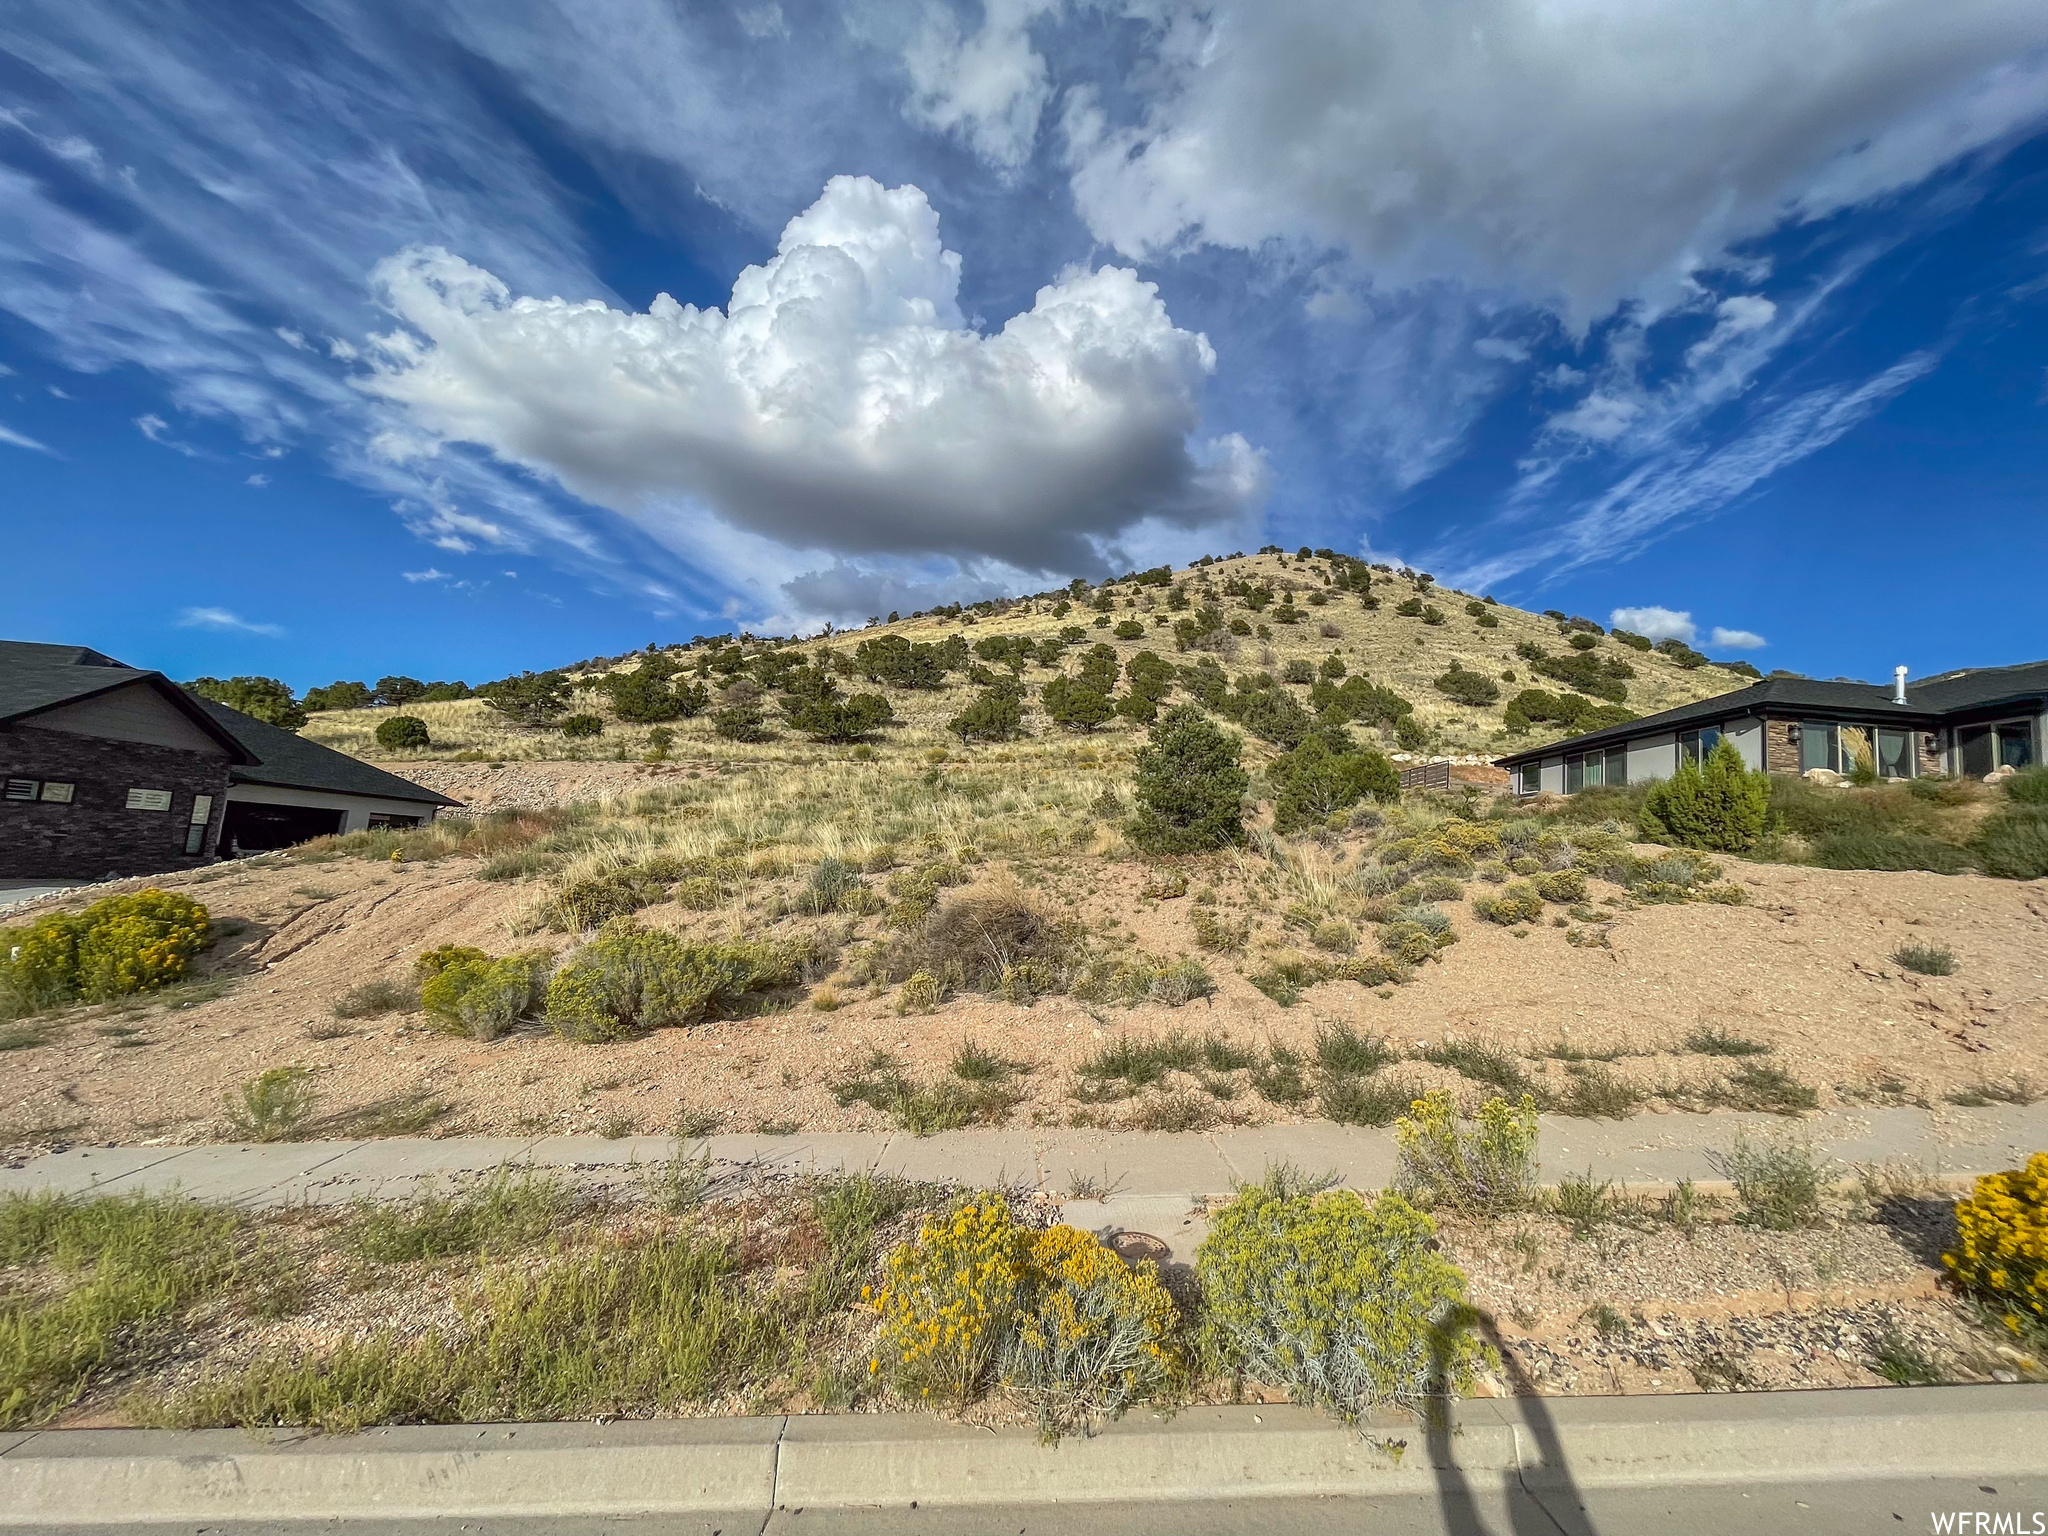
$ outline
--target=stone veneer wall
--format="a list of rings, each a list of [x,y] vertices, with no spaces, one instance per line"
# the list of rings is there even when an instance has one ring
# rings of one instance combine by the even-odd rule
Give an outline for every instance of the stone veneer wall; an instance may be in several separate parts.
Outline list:
[[[1764,765],[1766,770],[1773,773],[1796,775],[1800,773],[1800,747],[1791,737],[1793,722],[1779,719],[1766,719],[1765,724],[1765,746]]]
[[[111,874],[129,875],[190,868],[211,862],[225,812],[228,762],[224,756],[17,725],[0,727],[0,776],[75,784],[71,803],[0,801],[0,878],[70,877],[91,879]],[[213,796],[211,818],[197,854],[183,852],[196,794]],[[162,812],[127,809],[127,793],[132,787],[172,791],[171,809]]]

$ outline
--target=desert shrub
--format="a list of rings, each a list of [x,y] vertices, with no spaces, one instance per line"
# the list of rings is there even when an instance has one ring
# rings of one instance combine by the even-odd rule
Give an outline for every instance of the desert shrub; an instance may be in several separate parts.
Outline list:
[[[425,722],[416,716],[396,715],[381,721],[375,730],[375,739],[380,747],[388,751],[423,750],[432,747],[431,738]]]
[[[871,1298],[882,1321],[872,1371],[886,1373],[900,1394],[917,1402],[968,1403],[987,1391],[1010,1343],[1027,1291],[1031,1232],[1019,1224],[1001,1195],[985,1193],[965,1197],[949,1212],[926,1221],[915,1239],[898,1247],[887,1258],[884,1285]]]
[[[1646,838],[1686,847],[1738,852],[1750,847],[1763,831],[1771,800],[1770,775],[1747,769],[1732,741],[1723,736],[1703,767],[1683,760],[1675,774],[1650,786],[1638,814],[1639,829]]]
[[[547,990],[546,1017],[551,1028],[567,1038],[589,1042],[612,1040],[659,1027],[686,1027],[738,1009],[751,995],[797,981],[808,954],[792,943],[690,943],[662,930],[642,930],[629,918],[612,920],[555,975]]]
[[[1514,881],[1505,885],[1496,893],[1475,897],[1471,904],[1475,915],[1491,922],[1505,926],[1541,920],[1544,900],[1536,885],[1527,881]]]
[[[1718,1161],[1735,1189],[1740,1221],[1768,1230],[1787,1231],[1819,1225],[1822,1213],[1823,1170],[1809,1144],[1788,1140],[1754,1141],[1738,1132],[1732,1150]]]
[[[361,983],[349,989],[334,1001],[330,1008],[335,1018],[344,1020],[380,1016],[388,1013],[408,1011],[418,1005],[417,991],[387,977]]]
[[[1003,1382],[1037,1409],[1041,1434],[1049,1437],[1121,1414],[1133,1403],[1170,1396],[1187,1376],[1187,1359],[1180,1342],[1181,1316],[1150,1260],[1130,1266],[1093,1236],[1068,1225],[1056,1225],[1032,1237],[1025,1260],[1028,1302],[1020,1308],[1002,1367]]]
[[[758,702],[745,698],[712,712],[710,719],[714,733],[721,738],[743,743],[758,743],[770,739],[771,733],[766,724],[765,712]]]
[[[1249,939],[1250,920],[1231,921],[1208,909],[1198,907],[1193,911],[1190,921],[1198,947],[1209,952],[1221,952],[1242,950]]]
[[[0,1015],[25,1013],[78,1000],[99,1001],[155,990],[184,979],[209,935],[208,909],[187,897],[154,889],[106,898],[74,914],[50,914],[18,929],[0,929]]]
[[[1584,874],[1575,868],[1541,873],[1530,881],[1543,901],[1565,905],[1584,901],[1587,891],[1587,882]]]
[[[604,723],[601,717],[588,713],[579,713],[566,716],[559,722],[559,730],[564,737],[576,739],[596,738],[604,733]]]
[[[520,1021],[536,1014],[544,1003],[555,957],[547,951],[534,951],[493,959],[480,951],[470,950],[436,963],[429,974],[421,969],[420,1008],[443,1030],[484,1041],[496,1040]]]
[[[1812,862],[1824,868],[1895,871],[1920,870],[1949,874],[1957,873],[1972,861],[1965,850],[1935,837],[1913,832],[1853,831],[1827,834],[1813,841]]]
[[[2004,1326],[2014,1333],[2039,1339],[2048,1329],[2048,1151],[2034,1154],[2023,1168],[1979,1177],[1970,1196],[1956,1203],[1956,1246],[1942,1257],[1951,1282],[1996,1312]]]
[[[1170,712],[1151,728],[1148,745],[1137,752],[1135,779],[1138,811],[1129,832],[1133,842],[1145,852],[1157,854],[1199,852],[1243,842],[1242,797],[1250,781],[1239,763],[1239,743],[1190,705]]]
[[[1204,966],[1192,959],[1166,961],[1142,954],[1114,959],[1100,958],[1090,962],[1072,981],[1072,996],[1084,1002],[1113,1003],[1131,1007],[1148,1001],[1176,1007],[1214,994],[1214,981]]]
[[[2007,780],[2004,787],[2006,796],[2013,802],[2035,806],[2048,806],[2048,766],[2038,766],[2021,771]]]
[[[1434,905],[1424,902],[1400,907],[1381,929],[1379,941],[1382,950],[1412,965],[1424,962],[1457,940],[1450,917]]]
[[[1925,975],[1944,976],[1953,974],[1957,968],[1955,953],[1946,946],[1911,943],[1901,945],[1892,952],[1891,959],[1906,970]]]
[[[1526,1208],[1536,1186],[1537,1109],[1533,1097],[1525,1093],[1517,1104],[1499,1095],[1488,1099],[1471,1122],[1460,1121],[1450,1089],[1432,1089],[1412,1105],[1411,1114],[1396,1121],[1400,1188],[1428,1205],[1442,1205],[1485,1216]]]
[[[1971,845],[1985,873],[1997,877],[2026,880],[2048,877],[2048,811],[2029,803],[1996,813],[1981,823]]]
[[[1400,1059],[1383,1035],[1360,1034],[1352,1025],[1340,1022],[1326,1025],[1318,1031],[1315,1043],[1315,1054],[1318,1066],[1326,1073],[1355,1076],[1372,1074]]]
[[[1479,1355],[1465,1324],[1464,1276],[1436,1250],[1434,1223],[1396,1193],[1369,1202],[1351,1190],[1282,1194],[1268,1183],[1245,1188],[1213,1218],[1196,1263],[1205,1303],[1204,1335],[1214,1360],[1237,1377],[1284,1386],[1295,1401],[1320,1404],[1350,1423],[1383,1403],[1420,1410],[1428,1399],[1467,1387]]]
[[[300,1140],[317,1097],[311,1083],[312,1069],[292,1064],[268,1069],[225,1096],[229,1126],[234,1135],[242,1140],[267,1143]]]
[[[891,978],[904,978],[921,971],[953,987],[1006,994],[1010,1000],[1027,1003],[1036,995],[1064,989],[1076,936],[1073,920],[1054,914],[1015,887],[1006,885],[961,893],[940,904],[890,944],[885,964]]]

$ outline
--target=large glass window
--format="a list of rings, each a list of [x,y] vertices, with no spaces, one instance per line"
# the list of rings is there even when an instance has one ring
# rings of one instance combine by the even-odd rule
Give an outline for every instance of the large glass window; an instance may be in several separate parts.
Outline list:
[[[1628,754],[1626,746],[1619,746],[1608,749],[1605,755],[1605,784],[1611,787],[1619,787],[1628,785],[1628,775],[1627,766]]]
[[[1800,768],[1802,773],[1815,769],[1835,770],[1837,765],[1836,748],[1836,726],[1826,722],[1807,721],[1800,724]]]
[[[1989,727],[1977,726],[1960,729],[1957,736],[1961,772],[1966,776],[1981,777],[1990,773],[1995,765],[1994,757],[1996,744],[1993,732]]]
[[[2031,723],[2023,721],[2000,724],[1996,729],[1998,740],[1998,764],[2020,770],[2032,765],[2034,759]]]
[[[1723,733],[1719,726],[1705,726],[1696,731],[1683,731],[1678,734],[1677,742],[1679,763],[1690,761],[1702,765],[1711,756]]]
[[[1564,761],[1564,789],[1567,794],[1578,793],[1585,786],[1584,759],[1580,754],[1567,755]]]
[[[1912,778],[1914,760],[1911,734],[1906,731],[1879,727],[1875,733],[1876,749],[1876,771],[1883,778]]]

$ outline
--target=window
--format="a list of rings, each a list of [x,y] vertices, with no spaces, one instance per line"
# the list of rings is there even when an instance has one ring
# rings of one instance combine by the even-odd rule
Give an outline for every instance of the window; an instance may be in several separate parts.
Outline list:
[[[1876,769],[1881,778],[1909,778],[1913,776],[1914,755],[1911,734],[1906,731],[1879,727],[1876,732]]]
[[[1564,757],[1564,792],[1569,795],[1579,792],[1585,786],[1584,767],[1584,760],[1581,755],[1574,754]]]
[[[1611,787],[1622,787],[1628,785],[1628,752],[1625,745],[1609,748],[1605,754],[1605,784]]]
[[[1689,760],[1702,766],[1718,744],[1723,733],[1719,726],[1706,726],[1694,731],[1681,731],[1678,735],[1678,760],[1681,764]]]
[[[2019,770],[2031,766],[2034,760],[2032,730],[2029,721],[2001,723],[1996,729],[1998,741],[1998,765]]]
[[[1960,770],[1963,775],[1980,778],[1990,773],[1994,767],[1995,739],[1991,728],[1978,726],[1961,729],[1957,734]]]
[[[1836,727],[1832,723],[1807,721],[1799,726],[1800,768],[1802,773],[1815,769],[1835,770],[1837,759]]]
[[[420,817],[390,814],[374,813],[368,817],[367,826],[369,830],[395,830],[415,827],[420,824]]]
[[[1516,769],[1516,793],[1524,795],[1534,794],[1540,792],[1540,765],[1536,763],[1525,763]]]

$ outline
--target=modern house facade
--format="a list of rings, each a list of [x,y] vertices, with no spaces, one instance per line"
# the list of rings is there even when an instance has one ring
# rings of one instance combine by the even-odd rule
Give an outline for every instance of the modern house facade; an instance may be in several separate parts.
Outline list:
[[[0,641],[0,879],[89,878],[189,868],[221,857],[282,847],[328,833],[423,823],[457,802],[373,766],[189,693],[158,672],[132,668],[89,648]]]
[[[2009,667],[1958,670],[1908,684],[1904,668],[1896,669],[1893,686],[1774,677],[1723,695],[1495,760],[1512,774],[1516,793],[1575,793],[1587,787],[1641,783],[1670,776],[1685,758],[1702,763],[1723,737],[1731,741],[1749,767],[1792,776],[1822,770],[1847,776],[1862,764],[1886,780],[1933,774],[1982,777],[2004,767],[2021,770],[2048,757],[2048,660]]]

